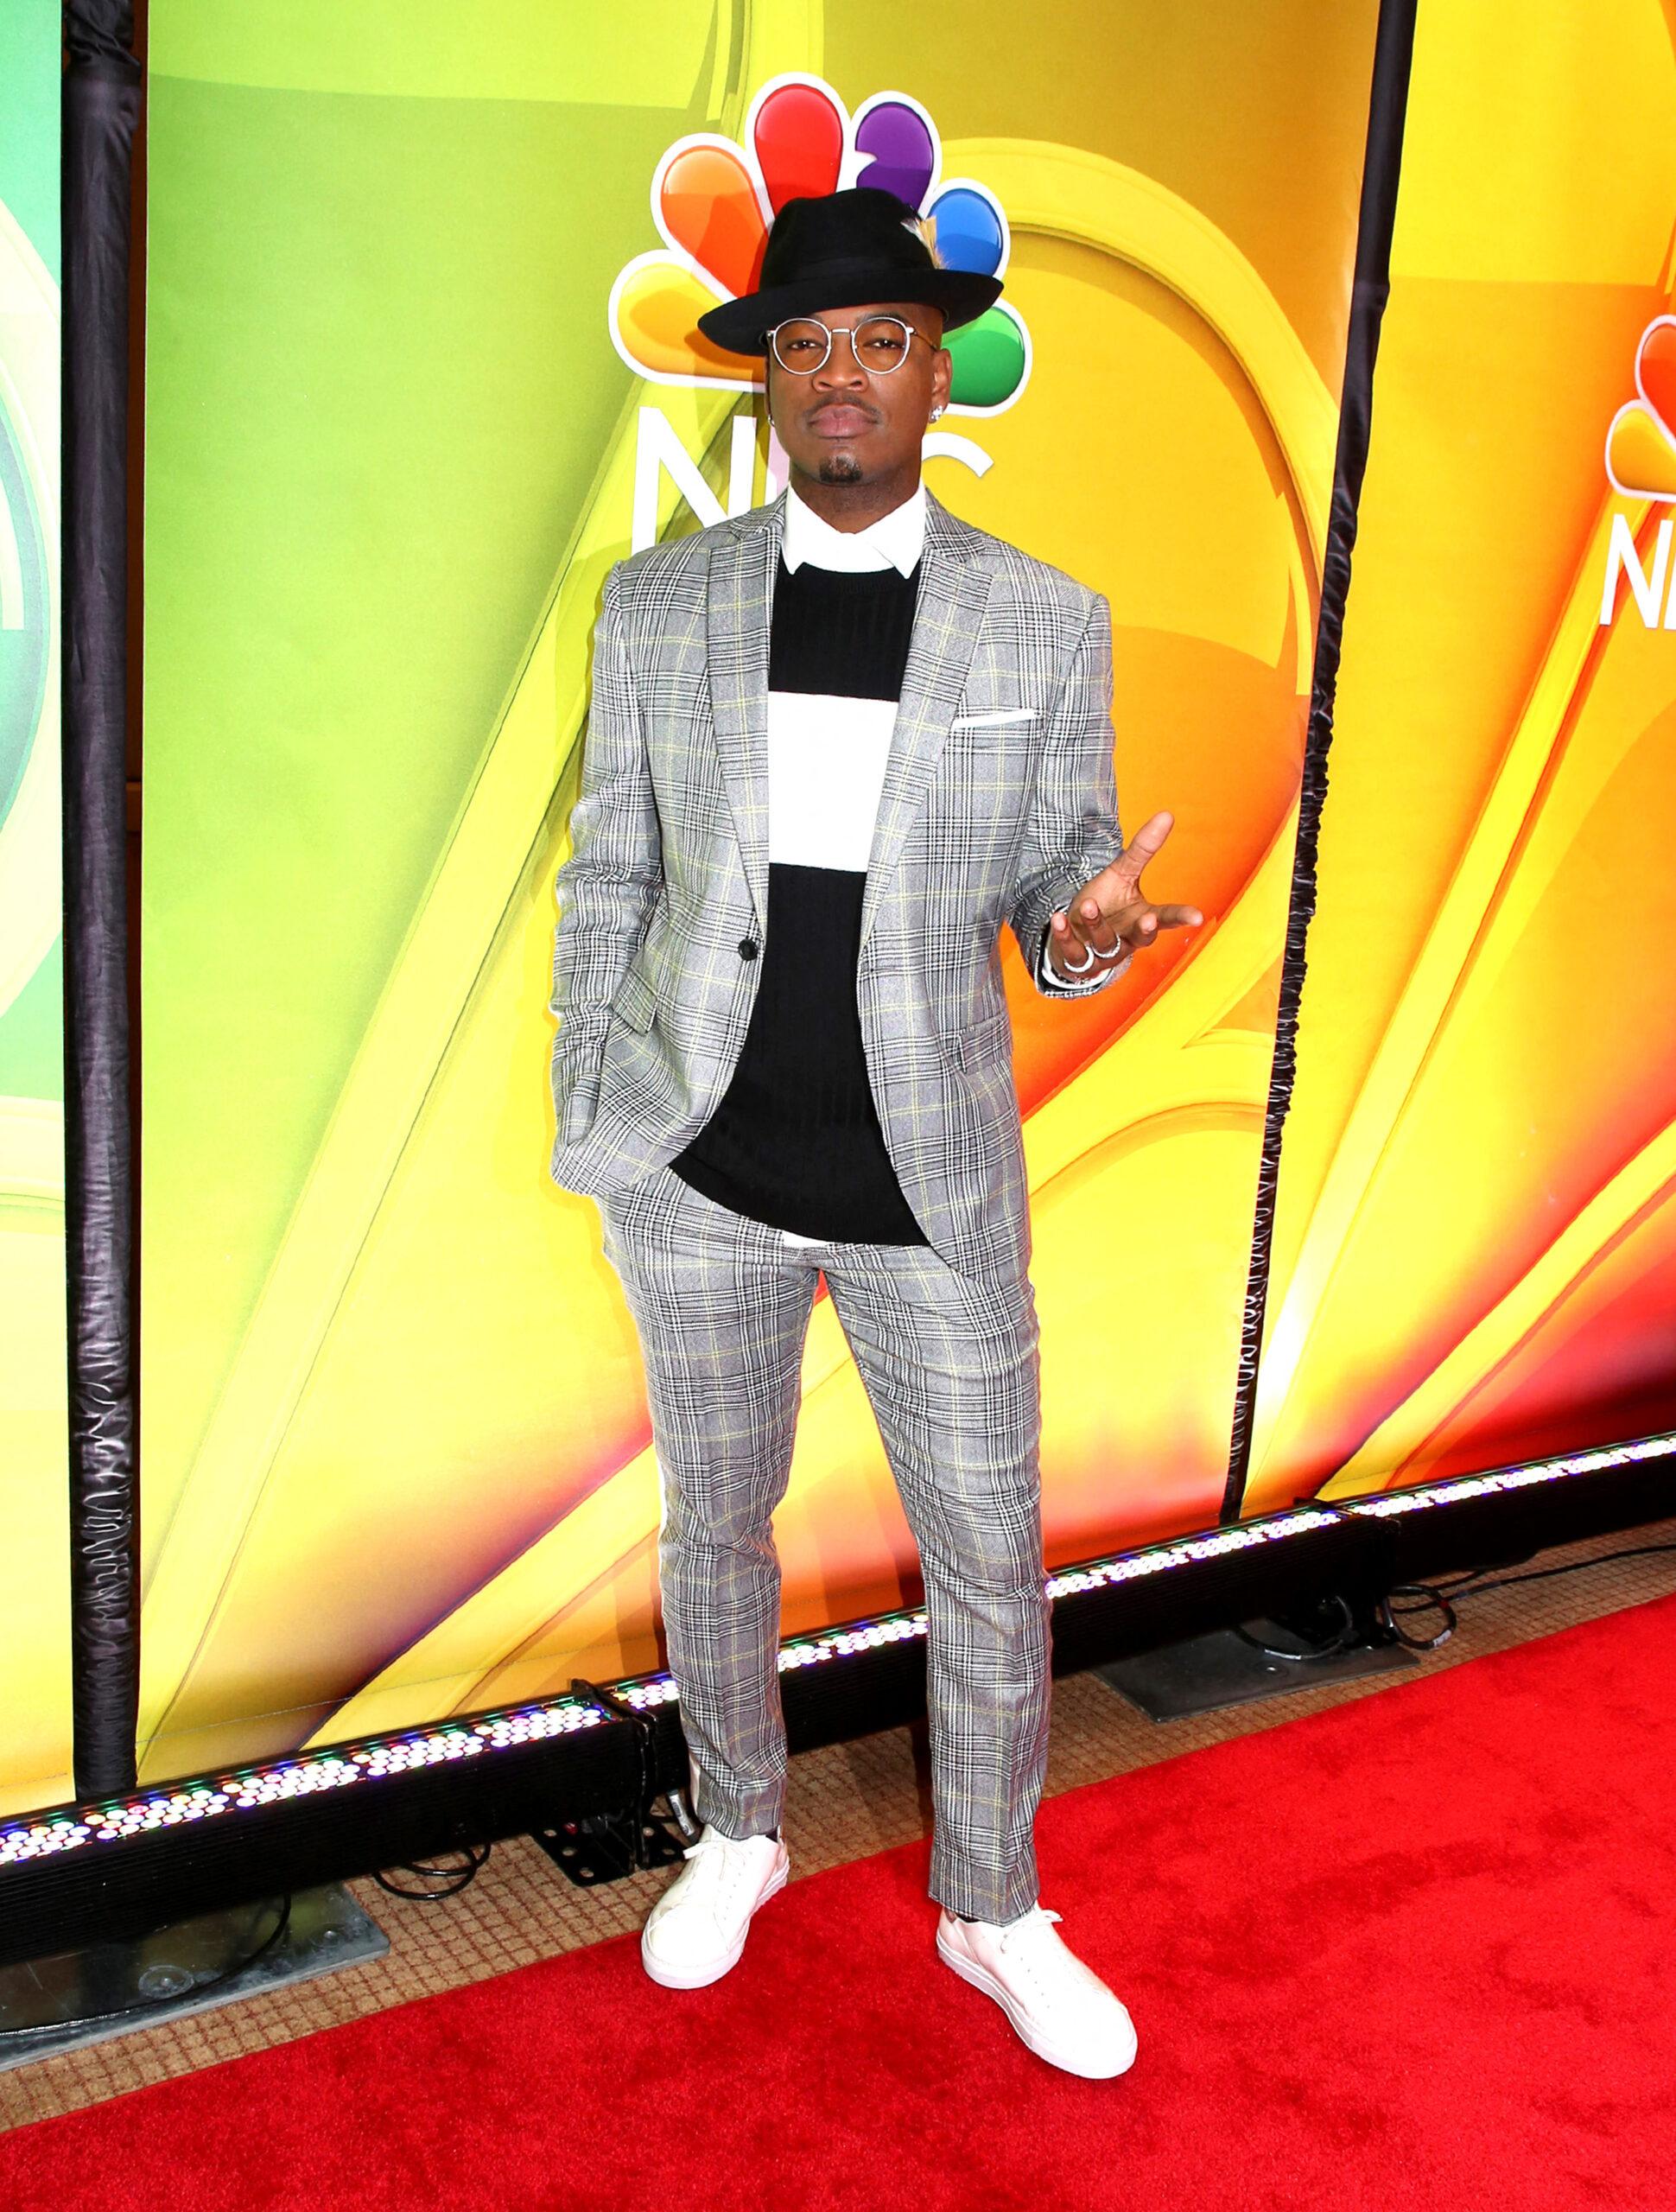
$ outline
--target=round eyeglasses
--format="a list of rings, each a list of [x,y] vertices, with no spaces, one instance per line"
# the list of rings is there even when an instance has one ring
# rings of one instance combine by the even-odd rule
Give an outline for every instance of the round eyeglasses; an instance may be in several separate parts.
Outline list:
[[[816,318],[797,318],[778,324],[765,334],[776,360],[789,374],[809,376],[826,365],[835,334],[848,335],[856,365],[874,374],[890,374],[898,368],[911,352],[912,340],[917,336],[936,350],[933,340],[903,319],[888,315],[868,316],[854,327],[840,326],[836,333]]]

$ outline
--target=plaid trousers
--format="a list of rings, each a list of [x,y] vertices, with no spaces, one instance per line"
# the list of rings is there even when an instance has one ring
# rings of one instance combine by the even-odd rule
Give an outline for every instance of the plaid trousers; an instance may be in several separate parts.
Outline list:
[[[790,1477],[803,1345],[818,1276],[822,1271],[867,1393],[921,1559],[929,1626],[928,1688],[934,1821],[930,1891],[939,1903],[971,1917],[1004,1923],[1027,1910],[1038,1896],[1032,1832],[1048,1749],[1050,1633],[1040,1516],[1038,1326],[1029,1274],[1006,1264],[979,1275],[960,1273],[927,1245],[801,1242],[708,1198],[665,1166],[600,1199],[606,1255],[620,1279],[642,1346],[662,1499],[659,1567],[666,1637],[701,1819],[738,1839],[778,1825],[788,1768],[778,1669],[781,1577],[770,1522]]]

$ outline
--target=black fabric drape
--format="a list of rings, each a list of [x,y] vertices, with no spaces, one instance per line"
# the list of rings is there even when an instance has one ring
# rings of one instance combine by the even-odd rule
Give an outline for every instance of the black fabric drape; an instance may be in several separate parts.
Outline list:
[[[1318,834],[1327,789],[1336,690],[1360,498],[1370,437],[1374,375],[1381,325],[1389,289],[1389,263],[1414,33],[1416,0],[1384,0],[1377,29],[1368,137],[1361,196],[1354,285],[1308,727],[1302,772],[1299,818],[1241,1345],[1228,1467],[1221,1520],[1239,1519],[1247,1477],[1285,1122],[1295,1079],[1298,1018],[1306,968],[1306,940],[1316,903]]]
[[[67,1208],[73,1783],[79,1801],[119,1792],[134,1786],[138,1673],[138,1509],[130,1259],[133,1230],[128,1058],[124,830],[130,213],[132,149],[142,96],[128,0],[69,0],[64,10],[61,220],[63,275],[63,716]]]

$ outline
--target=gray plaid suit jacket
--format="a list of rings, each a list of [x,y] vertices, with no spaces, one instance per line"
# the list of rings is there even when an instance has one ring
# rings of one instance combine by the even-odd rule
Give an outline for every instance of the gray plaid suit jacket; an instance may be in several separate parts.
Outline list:
[[[1051,912],[1122,850],[1113,763],[1111,620],[1108,601],[1056,568],[951,514],[928,490],[919,593],[864,890],[857,993],[867,1067],[886,1143],[908,1202],[933,1249],[959,1271],[1027,1268],[1031,1246],[1024,1155],[998,938],[1010,926],[1033,976]],[[619,562],[608,574],[597,625],[581,793],[571,814],[572,854],[556,874],[551,1077],[557,1127],[549,1169],[559,1187],[601,1198],[663,1166],[702,1128],[728,1085],[752,1014],[768,898],[767,694],[770,615],[787,493],[770,503]]]

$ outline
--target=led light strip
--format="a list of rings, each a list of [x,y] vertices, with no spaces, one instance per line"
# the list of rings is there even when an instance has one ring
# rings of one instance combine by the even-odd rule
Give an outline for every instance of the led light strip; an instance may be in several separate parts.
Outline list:
[[[37,1819],[0,1826],[0,1868],[89,1845],[119,1841],[142,1834],[414,1771],[602,1725],[607,1716],[592,1707],[566,1699],[373,1742],[356,1749],[289,1759]]]
[[[1483,1475],[1452,1478],[1423,1489],[1392,1492],[1348,1503],[1341,1510],[1362,1517],[1381,1519],[1616,1467],[1676,1455],[1676,1435],[1663,1435],[1618,1447],[1597,1450]]]
[[[605,1725],[607,1713],[568,1696],[382,1739],[346,1751],[324,1751],[0,1825],[0,1870],[52,1855],[466,1759]],[[1047,1594],[1055,1600],[1139,1580],[1175,1568],[1288,1540],[1352,1518],[1383,1519],[1676,1455],[1676,1435],[1666,1435],[1330,1506],[1310,1506],[1070,1568],[1048,1576]],[[783,1675],[926,1637],[928,1618],[922,1609],[885,1616],[785,1643],[778,1653]],[[618,1695],[638,1711],[651,1711],[677,1702],[675,1683],[665,1672],[614,1685]]]
[[[1240,1525],[1072,1568],[1049,1578],[1049,1594],[1056,1599],[1136,1580],[1184,1565],[1229,1554],[1331,1526],[1342,1516],[1333,1510],[1310,1508],[1262,1522]]]

